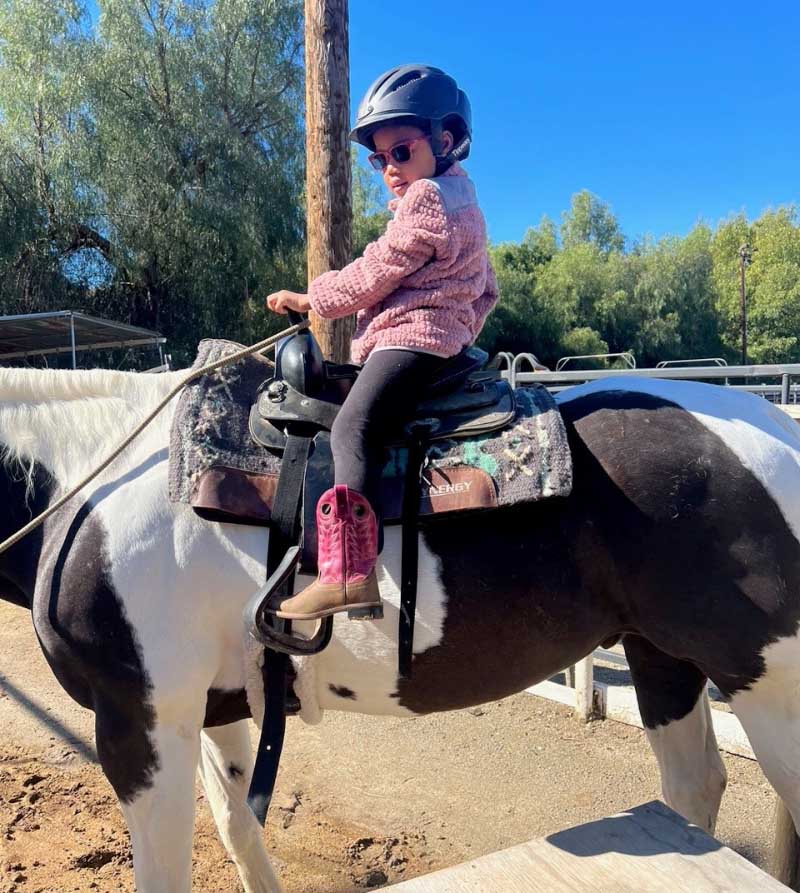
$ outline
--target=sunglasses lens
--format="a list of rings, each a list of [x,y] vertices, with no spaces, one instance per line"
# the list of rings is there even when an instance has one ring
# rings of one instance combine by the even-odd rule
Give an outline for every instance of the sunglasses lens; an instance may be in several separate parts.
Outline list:
[[[384,153],[374,153],[369,156],[369,161],[373,168],[378,171],[384,170],[387,164],[387,163]]]
[[[391,151],[392,158],[398,163],[405,163],[409,161],[411,157],[411,150],[409,145],[403,144],[393,148]]]

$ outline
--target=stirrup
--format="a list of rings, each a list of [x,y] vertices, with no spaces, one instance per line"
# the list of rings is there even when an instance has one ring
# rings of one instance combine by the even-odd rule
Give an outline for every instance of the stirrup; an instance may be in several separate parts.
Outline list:
[[[301,555],[300,547],[294,546],[289,548],[277,568],[262,587],[254,595],[244,608],[243,617],[246,627],[250,634],[268,648],[293,656],[304,656],[316,654],[324,649],[331,641],[333,626],[333,617],[325,617],[312,636],[308,637],[286,631],[289,622],[276,617],[268,608],[269,601],[274,593],[292,574],[299,563]]]

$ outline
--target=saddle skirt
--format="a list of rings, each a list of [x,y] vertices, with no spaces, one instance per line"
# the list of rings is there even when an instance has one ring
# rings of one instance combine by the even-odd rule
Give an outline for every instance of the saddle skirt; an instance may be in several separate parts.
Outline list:
[[[504,382],[497,382],[498,396],[492,401],[465,398],[476,405],[475,414],[464,423],[464,397],[448,397],[424,407],[425,412],[450,405],[463,412],[453,430],[467,436],[446,436],[428,445],[424,463],[419,515],[439,515],[458,511],[493,508],[568,495],[572,485],[572,465],[563,422],[550,393],[542,386],[511,391]],[[179,398],[172,424],[170,447],[169,494],[171,501],[190,505],[207,519],[268,526],[281,462],[279,449],[270,450],[252,440],[249,419],[260,386],[274,375],[274,366],[263,357],[251,356],[189,384]],[[399,522],[408,449],[397,443],[386,448],[388,459],[384,468],[382,516],[385,524]],[[210,363],[241,348],[237,343],[216,339],[202,340],[193,368]],[[309,467],[332,469],[326,432],[322,433]],[[504,424],[503,429],[477,434],[469,434]]]

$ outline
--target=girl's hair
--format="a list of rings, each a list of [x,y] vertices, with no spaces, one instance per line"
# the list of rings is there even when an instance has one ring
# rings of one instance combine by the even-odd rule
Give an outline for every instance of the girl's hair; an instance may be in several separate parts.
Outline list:
[[[422,118],[416,118],[403,116],[399,116],[395,119],[388,119],[382,121],[363,133],[360,142],[372,151],[375,151],[374,134],[383,127],[400,125],[413,126],[421,130],[424,134],[429,136],[431,133],[431,128],[430,121]]]

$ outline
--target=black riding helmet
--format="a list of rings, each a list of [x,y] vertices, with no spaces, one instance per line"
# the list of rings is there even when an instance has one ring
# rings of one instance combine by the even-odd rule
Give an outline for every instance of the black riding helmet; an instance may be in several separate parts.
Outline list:
[[[436,176],[442,173],[455,161],[466,158],[469,154],[472,128],[470,104],[466,94],[458,88],[456,81],[440,69],[426,65],[408,64],[388,70],[376,79],[366,92],[358,108],[355,125],[349,137],[374,152],[375,148],[372,135],[379,127],[390,122],[413,124],[430,134],[432,150],[437,160]],[[443,155],[442,135],[445,130],[452,132],[454,143],[448,155]]]

